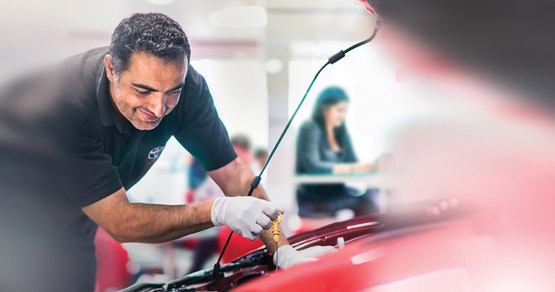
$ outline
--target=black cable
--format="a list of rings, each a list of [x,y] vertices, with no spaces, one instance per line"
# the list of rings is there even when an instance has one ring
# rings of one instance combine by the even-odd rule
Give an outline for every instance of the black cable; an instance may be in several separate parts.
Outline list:
[[[376,26],[372,35],[367,39],[355,44],[344,50],[342,50],[331,56],[328,60],[329,64],[333,64],[344,58],[347,53],[363,45],[368,43],[374,39],[378,32],[380,27],[380,21],[376,22]]]
[[[305,93],[283,130],[269,155],[267,160],[260,172],[259,175],[254,178],[250,186],[247,196],[252,196],[252,194],[259,184],[262,176],[282,140],[289,128],[311,89],[316,80],[325,67],[331,64],[333,64],[340,60],[349,52],[373,40],[380,28],[380,23],[377,21],[373,34],[369,38],[355,44],[344,50],[342,50],[330,57],[326,63],[318,70],[308,87]],[[217,278],[220,268],[220,263],[233,234],[233,231],[231,231],[215,264],[213,270],[212,275]]]
[[[247,196],[251,196],[255,189],[258,185],[264,172],[273,156],[277,148],[280,144],[282,140],[290,126],[294,118],[302,105],[314,83],[318,77],[325,67],[331,63],[328,61],[320,68],[312,80],[308,88],[291,117],[288,121],[286,125],[273,148],[265,164],[261,170],[259,175],[254,178],[250,186]],[[221,260],[226,250],[231,238],[233,234],[233,231],[231,231],[216,262],[213,269],[213,275],[215,276],[219,273],[220,265]]]

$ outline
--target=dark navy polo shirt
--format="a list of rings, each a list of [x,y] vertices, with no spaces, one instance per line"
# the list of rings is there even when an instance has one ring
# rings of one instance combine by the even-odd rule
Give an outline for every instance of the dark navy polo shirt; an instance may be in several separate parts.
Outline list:
[[[173,111],[165,117],[156,128],[148,131],[138,130],[118,112],[111,99],[109,91],[109,84],[102,59],[107,52],[105,48],[90,51],[72,58],[69,62],[73,67],[82,68],[85,77],[93,78],[94,83],[76,98],[84,100],[80,109],[84,118],[78,122],[84,127],[77,127],[75,134],[80,137],[78,142],[86,146],[77,145],[78,156],[84,158],[77,161],[77,166],[86,171],[89,167],[91,171],[83,189],[83,182],[69,196],[81,207],[91,204],[114,192],[121,187],[128,189],[141,179],[159,157],[163,150],[168,139],[173,136],[194,156],[202,163],[206,170],[213,170],[224,166],[233,160],[236,156],[223,123],[219,118],[206,82],[202,76],[191,66],[189,67],[179,103]]]

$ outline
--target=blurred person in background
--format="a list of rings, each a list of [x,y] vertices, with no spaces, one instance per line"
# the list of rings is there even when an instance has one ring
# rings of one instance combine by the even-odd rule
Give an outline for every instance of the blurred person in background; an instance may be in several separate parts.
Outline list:
[[[259,153],[253,153],[251,139],[247,135],[243,134],[236,134],[231,138],[231,142],[237,154],[250,168],[257,176],[260,172],[264,164],[260,164],[261,159],[265,159],[258,157]],[[266,175],[265,172],[261,178],[261,182],[266,182]],[[267,151],[266,153],[266,160],[267,158]]]
[[[254,156],[256,161],[256,165],[260,171],[263,168],[266,163],[268,159],[268,151],[264,148],[259,148],[255,151]]]
[[[189,42],[180,25],[168,16],[157,13],[139,13],[120,21],[113,34],[110,46],[90,50],[67,59],[53,70],[36,74],[0,92],[0,248],[0,291],[93,291],[96,266],[94,236],[98,225],[117,241],[153,243],[167,242],[215,226],[225,226],[251,240],[261,237],[271,254],[277,250],[270,231],[271,221],[278,218],[278,207],[269,201],[263,187],[256,188],[251,198],[245,196],[255,175],[234,151],[223,123],[219,117],[205,79],[189,64],[191,56]],[[197,158],[226,196],[187,205],[166,205],[135,203],[128,201],[127,191],[140,180],[158,159],[168,139],[173,136]],[[311,259],[288,245],[285,237],[280,237],[278,267],[285,268]],[[321,247],[321,253],[332,251],[332,247]]]
[[[376,171],[378,164],[367,162],[359,162],[354,152],[350,137],[345,124],[345,120],[349,104],[349,98],[344,90],[339,87],[328,87],[321,92],[316,102],[311,119],[303,123],[300,129],[297,141],[296,174],[343,174],[366,173]],[[376,202],[377,190],[368,189],[362,191],[351,188],[342,183],[330,183],[328,184],[303,184],[298,186],[296,195],[299,208],[299,215],[308,217],[318,215],[332,216],[338,211],[344,209],[351,209],[358,215],[369,213],[377,210]]]
[[[194,255],[192,265],[187,274],[200,270],[205,266],[208,260],[218,252],[219,248],[218,228],[212,228],[197,233],[191,236],[197,238],[198,242],[194,251]],[[225,195],[215,182],[206,174],[203,176],[200,171],[195,173],[197,173],[197,177],[204,177],[204,179],[197,181],[197,184],[193,191],[193,202],[201,202],[215,199],[219,197],[224,197]],[[252,155],[250,138],[243,134],[238,134],[231,137],[231,142],[235,151],[240,159],[248,165],[252,164]],[[192,165],[194,165],[196,159],[194,157],[193,160]]]
[[[206,175],[203,180],[198,181],[194,194],[194,201],[198,202],[207,200],[222,196],[224,196],[224,194],[218,186],[215,181]],[[250,140],[247,135],[242,134],[238,134],[233,136],[230,140],[234,150],[237,154],[239,160],[240,159],[250,168],[252,168],[253,154],[252,155],[251,144]],[[202,177],[200,170],[197,174],[199,178]],[[196,159],[193,158],[192,166],[194,164]]]
[[[188,187],[189,189],[194,191],[195,190],[207,179],[208,175],[206,171],[203,167],[201,162],[193,157],[189,157],[190,161],[190,165],[189,165],[187,173],[188,181]]]
[[[186,204],[194,202],[194,197],[196,189],[205,181],[208,175],[201,162],[189,153],[186,153],[184,158],[183,163],[186,169],[186,180],[187,182],[184,200]]]

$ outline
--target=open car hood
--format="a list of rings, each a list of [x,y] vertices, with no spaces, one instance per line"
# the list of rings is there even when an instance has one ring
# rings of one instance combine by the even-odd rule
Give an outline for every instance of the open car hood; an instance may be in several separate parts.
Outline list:
[[[345,275],[348,279],[349,285],[354,285],[359,288],[370,287],[366,277],[364,276],[365,270],[353,263],[352,258],[364,257],[370,248],[369,243],[382,240],[387,237],[395,237],[401,234],[410,234],[421,232],[422,228],[437,228],[438,224],[446,224],[468,213],[469,209],[460,207],[450,208],[448,212],[436,213],[429,213],[431,203],[415,206],[405,207],[401,210],[391,213],[360,216],[347,221],[334,223],[315,230],[293,236],[288,239],[291,245],[299,250],[318,245],[325,245],[338,246],[338,242],[345,242],[345,248],[314,263],[303,264],[288,270],[281,270],[275,273],[276,268],[272,262],[272,258],[265,248],[260,248],[236,259],[230,263],[222,266],[220,274],[216,276],[212,275],[212,269],[202,270],[167,283],[146,283],[136,284],[121,291],[125,292],[168,291],[227,291],[233,289],[240,291],[260,291],[266,289],[275,291],[277,283],[288,291],[314,288],[315,284],[305,280],[311,277],[305,273],[310,274],[315,281],[322,282],[322,276],[333,273],[329,280],[335,279],[338,285],[345,287],[340,274],[345,273],[346,266],[358,271],[359,278],[352,278],[353,274],[349,272]],[[326,271],[316,271],[315,267],[325,268]],[[302,281],[297,277],[303,275]]]

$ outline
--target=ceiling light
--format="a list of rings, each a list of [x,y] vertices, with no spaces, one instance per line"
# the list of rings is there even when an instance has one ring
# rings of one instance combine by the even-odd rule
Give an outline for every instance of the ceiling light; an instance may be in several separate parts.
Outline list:
[[[150,3],[156,5],[163,6],[171,4],[175,1],[173,0],[146,0]]]
[[[213,25],[218,27],[233,28],[261,28],[266,26],[267,22],[267,16],[266,11],[263,7],[257,6],[237,6],[235,7],[230,7],[212,12],[209,16],[209,22]]]

